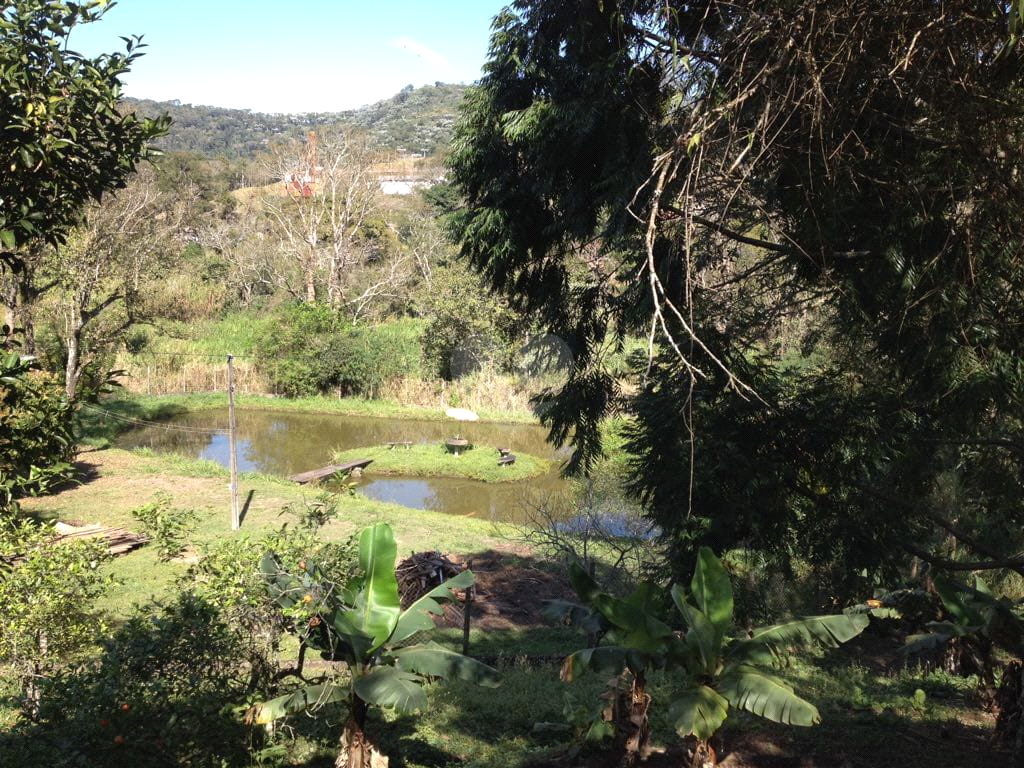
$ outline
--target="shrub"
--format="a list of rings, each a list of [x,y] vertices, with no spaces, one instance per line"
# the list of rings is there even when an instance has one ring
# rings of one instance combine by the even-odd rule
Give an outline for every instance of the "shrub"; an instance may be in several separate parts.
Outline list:
[[[70,476],[72,468],[70,463],[75,451],[72,427],[73,412],[60,383],[56,378],[35,369],[32,359],[20,357],[17,353],[0,351],[0,516],[14,508],[15,500],[21,496],[42,493],[54,484]]]
[[[161,561],[168,561],[179,555],[186,547],[188,537],[197,524],[197,513],[191,509],[177,509],[171,507],[172,499],[168,493],[158,492],[153,501],[131,512],[132,516],[141,523],[144,531],[155,544]]]
[[[105,640],[99,658],[84,667],[65,671],[47,686],[42,726],[24,736],[28,742],[41,741],[59,749],[65,764],[154,766],[183,765],[215,767],[248,764],[250,734],[232,710],[247,701],[250,680],[239,645],[239,637],[230,631],[217,608],[196,595],[183,592],[166,605],[152,604],[140,607],[112,636]]]
[[[20,680],[24,709],[31,719],[38,717],[41,700],[41,685],[60,668],[76,661],[81,653],[94,645],[104,627],[94,614],[94,602],[105,590],[111,579],[102,574],[100,566],[109,556],[105,542],[95,540],[58,543],[54,530],[23,521],[16,523],[0,523],[0,661],[9,664]]]
[[[271,380],[274,391],[292,398],[334,392],[340,395],[372,396],[384,382],[398,377],[418,374],[420,367],[420,323],[405,321],[377,326],[349,326],[343,318],[325,305],[300,304],[281,308],[278,322],[270,325],[258,344],[260,365]]]

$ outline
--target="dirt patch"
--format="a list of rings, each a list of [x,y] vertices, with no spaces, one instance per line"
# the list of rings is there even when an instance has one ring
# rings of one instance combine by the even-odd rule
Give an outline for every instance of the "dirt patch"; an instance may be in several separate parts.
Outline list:
[[[475,576],[475,590],[472,617],[473,627],[485,630],[503,630],[531,628],[551,624],[542,615],[546,600],[556,599],[575,600],[575,595],[566,576],[523,563],[517,553],[490,550],[468,556],[451,556],[452,561],[470,566]],[[449,623],[461,623],[461,615],[449,617]]]

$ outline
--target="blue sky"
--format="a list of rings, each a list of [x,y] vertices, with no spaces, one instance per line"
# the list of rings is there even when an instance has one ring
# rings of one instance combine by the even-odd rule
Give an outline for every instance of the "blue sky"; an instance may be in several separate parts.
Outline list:
[[[438,81],[471,83],[478,78],[487,52],[491,20],[511,0],[194,0],[119,0],[100,21],[74,30],[69,47],[90,55],[124,48],[118,37],[141,33],[149,47],[124,79],[126,96],[272,112],[341,111],[388,98],[409,83],[418,86]]]

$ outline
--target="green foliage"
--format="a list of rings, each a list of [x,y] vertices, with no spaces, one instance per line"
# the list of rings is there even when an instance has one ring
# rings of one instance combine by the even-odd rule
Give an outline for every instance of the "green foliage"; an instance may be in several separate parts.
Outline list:
[[[169,561],[183,552],[187,546],[189,537],[198,522],[198,516],[195,510],[172,508],[172,496],[165,492],[158,492],[152,501],[131,511],[131,516],[141,523],[143,530],[155,544],[161,561]]]
[[[0,661],[11,666],[21,682],[25,711],[34,719],[39,713],[41,683],[56,671],[73,662],[98,641],[105,626],[95,615],[93,602],[105,592],[110,580],[99,567],[110,557],[104,540],[58,542],[54,530],[25,521],[18,522],[0,521]]]
[[[0,349],[0,521],[14,508],[15,499],[22,495],[43,493],[53,485],[68,478],[72,469],[70,463],[76,450],[72,430],[73,412],[60,384],[55,378],[36,370],[32,360]]]
[[[896,2],[713,3],[523,0],[497,17],[484,76],[467,98],[450,159],[450,178],[466,204],[450,218],[463,253],[497,291],[570,346],[576,364],[568,383],[550,398],[544,417],[556,440],[575,442],[575,469],[588,469],[601,451],[601,418],[624,405],[637,416],[628,449],[636,456],[633,486],[675,546],[676,575],[688,573],[698,544],[724,551],[743,543],[770,550],[787,569],[804,556],[822,576],[827,596],[847,596],[868,585],[859,573],[884,579],[899,569],[907,550],[939,566],[951,553],[946,537],[957,537],[956,557],[978,557],[994,567],[1021,549],[1022,394],[1021,270],[1021,179],[1002,149],[1021,139],[1018,97],[1024,64],[1009,6],[967,1],[956,25],[927,4]],[[607,360],[608,338],[651,335],[653,361],[639,360],[629,387],[620,387]],[[782,346],[804,351],[798,366],[783,358]]]
[[[68,667],[45,686],[41,718],[49,725],[42,733],[58,742],[55,731],[63,731],[70,743],[64,758],[80,757],[84,764],[115,764],[129,753],[133,765],[145,766],[188,765],[217,767],[247,763],[253,737],[233,712],[250,694],[250,674],[246,667],[240,637],[229,629],[217,608],[188,592],[179,594],[167,605],[149,604],[140,607],[111,635],[103,640],[101,654],[81,667]]]
[[[706,743],[724,723],[731,709],[741,709],[776,722],[809,727],[820,720],[816,707],[797,696],[790,685],[768,668],[781,666],[796,647],[816,644],[832,648],[853,638],[869,624],[865,614],[819,616],[794,620],[744,633],[734,632],[732,587],[726,570],[708,548],[700,549],[689,590],[676,583],[670,591],[678,615],[670,617],[659,600],[660,590],[646,583],[623,600],[601,591],[596,582],[577,564],[569,568],[573,587],[590,612],[555,603],[554,608],[587,630],[600,629],[605,643],[570,654],[563,663],[562,677],[569,682],[587,669],[629,670],[633,677],[632,701],[642,703],[648,695],[645,689],[646,674],[653,669],[680,670],[681,682],[672,688],[670,708],[677,733]],[[672,628],[681,618],[682,632]],[[645,704],[641,716],[647,718]]]
[[[253,707],[248,716],[255,723],[267,723],[291,713],[328,703],[348,703],[350,712],[343,741],[350,749],[349,764],[361,764],[355,755],[364,740],[366,709],[369,704],[405,712],[425,709],[428,700],[421,687],[429,677],[452,677],[492,686],[498,684],[498,675],[491,667],[432,643],[404,645],[415,635],[434,628],[432,617],[441,613],[440,601],[453,600],[453,589],[464,589],[473,584],[473,575],[468,570],[439,585],[402,611],[395,572],[397,547],[390,527],[384,523],[363,529],[359,537],[359,574],[343,583],[330,582],[315,564],[304,560],[294,574],[284,569],[275,554],[267,553],[262,562],[264,576],[273,595],[290,621],[303,646],[316,648],[326,660],[346,662],[350,676],[347,686],[334,680],[312,684]]]
[[[0,259],[16,265],[20,260],[15,252],[29,242],[43,240],[53,243],[62,241],[69,227],[76,223],[85,204],[123,185],[138,161],[147,154],[147,144],[166,130],[167,119],[148,120],[119,110],[120,80],[140,54],[139,37],[127,39],[125,52],[86,57],[67,47],[67,38],[75,26],[100,20],[108,4],[102,0],[75,3],[46,0],[21,0],[5,5],[0,21],[0,164],[5,171],[0,179]]]
[[[275,391],[290,397],[300,397],[335,392],[340,396],[349,395],[370,396],[387,380],[405,375],[415,375],[419,368],[419,325],[410,322],[390,323],[378,326],[349,326],[343,317],[324,304],[292,304],[281,309],[279,323],[268,325],[258,345],[260,366],[268,373]]]
[[[261,561],[268,548],[276,553],[283,565],[290,570],[315,569],[331,582],[344,583],[351,579],[358,566],[355,538],[340,542],[325,541],[316,533],[321,515],[305,517],[308,523],[290,527],[286,525],[262,538],[228,538],[207,543],[202,549],[199,561],[190,568],[180,585],[183,590],[216,609],[221,620],[237,640],[240,656],[249,667],[253,689],[264,690],[276,674],[280,635],[288,624],[268,587],[261,570]],[[324,494],[311,503],[320,510],[331,507],[336,503]]]
[[[515,314],[510,311],[506,303],[487,294],[478,278],[458,265],[450,265],[434,270],[429,292],[424,297],[421,313],[430,318],[424,331],[423,357],[430,372],[449,380],[456,379],[490,364],[502,369],[507,368],[510,363],[516,340],[524,331]]]

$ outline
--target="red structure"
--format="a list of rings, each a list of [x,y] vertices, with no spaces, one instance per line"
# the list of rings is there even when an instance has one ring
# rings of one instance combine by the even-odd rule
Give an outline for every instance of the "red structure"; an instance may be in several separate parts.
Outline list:
[[[317,167],[316,136],[315,132],[310,131],[307,137],[307,143],[297,172],[286,175],[284,179],[285,188],[289,195],[294,194],[304,197],[311,197],[315,191]]]

